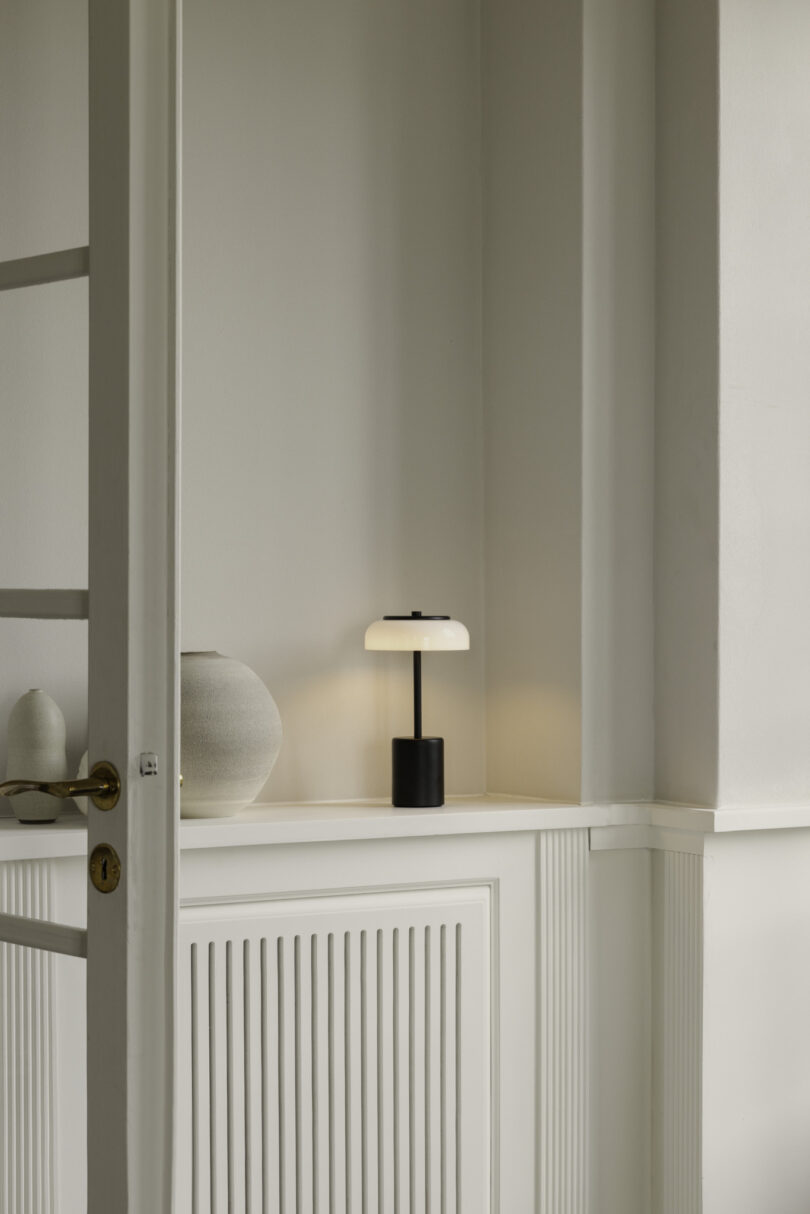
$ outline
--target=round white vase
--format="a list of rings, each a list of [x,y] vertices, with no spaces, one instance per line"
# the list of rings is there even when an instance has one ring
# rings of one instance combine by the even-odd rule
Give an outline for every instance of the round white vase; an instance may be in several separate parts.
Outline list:
[[[53,699],[41,689],[32,689],[23,695],[13,707],[8,721],[7,779],[64,780],[68,775],[66,752],[66,729],[63,714]],[[55,821],[61,811],[62,801],[45,793],[31,792],[11,797],[10,801],[14,814],[20,821],[28,823],[45,823]]]
[[[277,758],[282,743],[282,726],[279,711],[270,693],[260,678],[245,664],[213,651],[182,653],[181,658],[181,817],[229,817],[253,801],[267,780]]]

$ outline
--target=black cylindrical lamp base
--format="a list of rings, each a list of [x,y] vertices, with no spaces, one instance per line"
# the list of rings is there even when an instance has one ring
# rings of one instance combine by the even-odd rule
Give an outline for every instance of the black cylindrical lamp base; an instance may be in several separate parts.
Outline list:
[[[392,739],[392,802],[395,807],[414,808],[441,807],[444,803],[444,783],[443,738],[437,737],[413,738],[401,737]]]

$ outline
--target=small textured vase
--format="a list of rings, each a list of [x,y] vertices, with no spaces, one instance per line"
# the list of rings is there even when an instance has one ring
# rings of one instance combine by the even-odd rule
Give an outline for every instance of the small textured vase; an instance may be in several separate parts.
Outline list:
[[[8,721],[7,779],[63,780],[69,776],[65,748],[66,730],[63,714],[53,699],[41,689],[32,689],[23,695],[13,707]],[[62,801],[43,792],[20,793],[10,799],[13,812],[20,821],[28,823],[45,823],[55,821],[61,811]]]
[[[212,651],[182,653],[181,658],[181,809],[181,817],[226,817],[234,814],[254,800],[269,777],[281,747],[282,726],[278,708],[262,680],[245,664]]]

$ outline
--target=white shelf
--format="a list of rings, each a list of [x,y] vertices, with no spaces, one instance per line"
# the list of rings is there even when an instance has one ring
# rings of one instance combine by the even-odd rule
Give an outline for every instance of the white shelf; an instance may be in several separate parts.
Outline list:
[[[433,809],[395,809],[388,801],[328,802],[316,804],[256,804],[234,818],[185,820],[181,825],[181,848],[187,849],[283,843],[321,842],[389,838],[418,837],[560,829],[610,824],[616,820],[609,807],[586,806],[491,796],[450,798],[444,807]]]
[[[527,831],[638,823],[640,813],[647,814],[643,806],[584,806],[498,797],[452,798],[440,809],[394,809],[389,803],[368,801],[309,804],[256,804],[233,818],[182,820],[179,841],[182,850],[282,844]],[[72,813],[53,824],[41,826],[24,825],[11,818],[0,818],[0,860],[64,858],[86,854],[86,819]]]
[[[439,809],[396,809],[386,802],[367,801],[294,804],[256,804],[232,818],[186,819],[181,822],[180,850],[415,837],[590,828],[596,832],[598,848],[650,846],[656,832],[690,833],[696,836],[744,831],[810,828],[810,805],[779,809],[763,807],[710,809],[694,806],[640,803],[579,805],[493,796],[451,798]],[[53,824],[41,826],[20,824],[15,818],[0,818],[0,861],[69,858],[86,854],[86,818],[71,812]]]

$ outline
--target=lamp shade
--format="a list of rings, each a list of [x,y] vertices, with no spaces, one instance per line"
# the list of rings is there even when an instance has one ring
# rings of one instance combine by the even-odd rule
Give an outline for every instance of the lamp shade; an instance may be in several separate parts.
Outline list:
[[[367,629],[365,635],[365,649],[370,650],[401,651],[434,651],[467,650],[471,647],[468,629],[460,622],[446,617],[411,616],[401,617],[391,616],[375,621]]]

